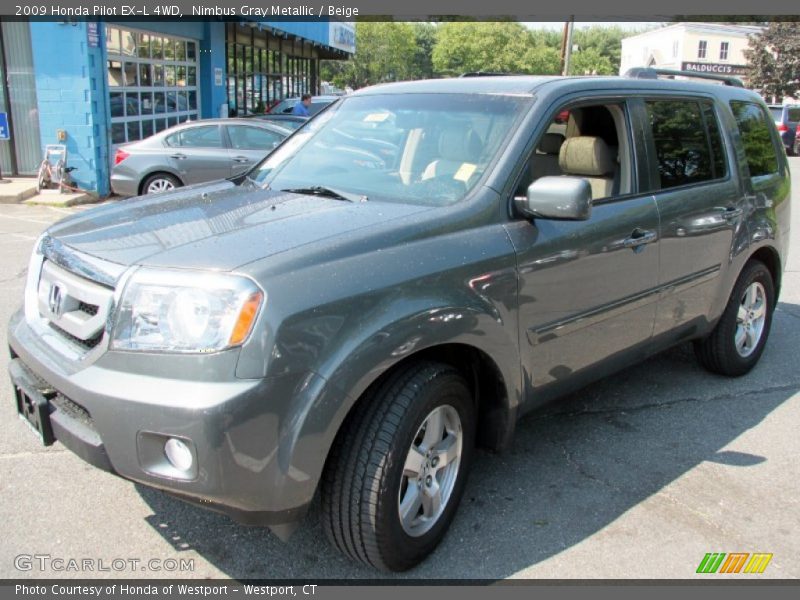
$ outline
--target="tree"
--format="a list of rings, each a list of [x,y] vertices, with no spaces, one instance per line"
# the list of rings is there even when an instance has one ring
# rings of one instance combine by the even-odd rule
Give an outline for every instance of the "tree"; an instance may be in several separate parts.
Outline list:
[[[348,61],[325,61],[321,67],[321,78],[331,80],[339,87],[349,86],[357,88],[382,82],[403,80],[411,78],[415,56],[417,50],[415,32],[411,24],[403,22],[356,22],[356,52]]]
[[[595,71],[599,74],[614,74],[619,71],[621,56],[621,42],[623,38],[635,35],[636,32],[624,30],[618,26],[608,27],[593,26],[575,30],[573,37],[573,43],[577,45],[579,49],[572,57],[572,61],[578,60],[577,55],[589,51],[588,55],[581,58],[587,66],[589,72]],[[584,74],[585,70],[582,65],[581,69],[574,68],[570,71],[575,74]],[[606,58],[607,62],[601,59]]]
[[[414,56],[411,67],[411,79],[424,79],[433,78],[435,73],[433,66],[432,55],[436,41],[437,29],[436,25],[426,22],[417,22],[412,24],[415,40],[415,49]]]
[[[779,100],[785,96],[795,97],[800,89],[800,22],[771,22],[761,33],[750,37],[748,48],[743,52],[750,65],[749,77],[751,86],[759,90],[764,97],[776,96]]]
[[[570,63],[570,75],[612,75],[618,72],[619,66],[614,66],[611,59],[607,56],[602,55],[600,50],[594,47],[584,48],[579,46],[579,50],[572,53]]]
[[[536,44],[530,31],[518,22],[503,21],[499,22],[450,22],[442,24],[438,27],[436,43],[433,49],[432,60],[435,71],[445,75],[457,75],[464,72],[484,71],[538,74],[550,74],[558,72],[558,51],[541,44]]]

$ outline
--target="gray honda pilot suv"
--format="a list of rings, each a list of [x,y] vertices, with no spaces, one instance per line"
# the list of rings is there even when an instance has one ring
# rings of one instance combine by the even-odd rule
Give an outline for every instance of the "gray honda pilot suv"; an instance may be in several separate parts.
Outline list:
[[[698,360],[712,372],[739,377],[754,367],[764,350],[779,291],[789,237],[790,179],[784,150],[764,101],[737,85],[660,79],[653,70],[639,70],[624,78],[478,77],[373,86],[345,98],[306,124],[240,181],[220,181],[99,208],[68,217],[43,233],[30,260],[24,306],[10,321],[11,374],[19,412],[49,445],[57,440],[95,466],[288,537],[319,492],[323,525],[333,545],[352,558],[384,570],[407,570],[435,549],[455,515],[477,444],[498,451],[508,446],[521,414],[675,344],[693,340]]]

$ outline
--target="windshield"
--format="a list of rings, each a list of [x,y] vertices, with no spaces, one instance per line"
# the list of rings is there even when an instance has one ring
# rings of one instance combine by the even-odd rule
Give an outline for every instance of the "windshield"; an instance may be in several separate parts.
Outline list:
[[[251,180],[275,190],[326,188],[361,198],[441,205],[459,201],[475,186],[511,131],[513,123],[532,99],[509,96],[469,94],[389,94],[346,98],[312,120],[290,138],[250,173]]]

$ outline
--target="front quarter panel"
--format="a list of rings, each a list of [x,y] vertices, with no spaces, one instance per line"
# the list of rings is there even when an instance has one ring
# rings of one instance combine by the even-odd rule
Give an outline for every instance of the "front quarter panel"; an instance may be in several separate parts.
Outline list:
[[[314,478],[320,475],[329,449],[344,419],[363,392],[392,366],[422,350],[441,344],[464,344],[479,349],[493,359],[504,380],[509,411],[514,414],[522,392],[516,316],[517,279],[515,253],[500,223],[461,229],[342,259],[312,264],[303,269],[269,276],[264,284],[269,299],[256,332],[256,344],[264,352],[241,352],[238,376],[265,375],[269,377],[296,372],[311,372],[323,377],[332,393],[299,395],[288,414],[282,417],[279,454],[291,460],[293,468]]]

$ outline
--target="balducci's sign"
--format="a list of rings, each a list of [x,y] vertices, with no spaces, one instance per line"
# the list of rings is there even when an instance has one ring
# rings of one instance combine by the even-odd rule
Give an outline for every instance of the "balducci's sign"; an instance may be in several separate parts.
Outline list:
[[[682,62],[681,70],[688,71],[692,71],[702,73],[712,73],[724,75],[747,75],[749,68],[745,65],[738,65],[714,63]]]

